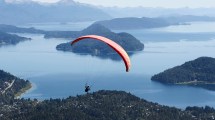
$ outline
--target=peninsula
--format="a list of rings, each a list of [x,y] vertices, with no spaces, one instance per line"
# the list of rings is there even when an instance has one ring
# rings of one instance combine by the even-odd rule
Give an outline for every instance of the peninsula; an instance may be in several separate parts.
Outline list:
[[[3,32],[0,31],[0,47],[4,45],[15,45],[19,43],[20,42],[28,40],[31,40],[31,38],[22,37],[14,34],[11,34]]]
[[[95,22],[96,24],[100,24],[110,29],[120,30],[137,29],[142,29],[157,28],[170,26],[175,25],[189,25],[191,21],[192,22],[202,22],[200,21],[208,22],[215,21],[215,17],[203,16],[185,15],[175,15],[177,16],[156,17],[152,18],[148,17],[140,17],[142,18],[135,17],[113,18],[115,19],[99,21]]]
[[[2,103],[6,103],[10,102],[10,100],[15,98],[17,97],[26,91],[31,88],[31,85],[29,81],[28,80],[24,80],[17,77],[9,73],[2,70],[0,70],[0,104]]]

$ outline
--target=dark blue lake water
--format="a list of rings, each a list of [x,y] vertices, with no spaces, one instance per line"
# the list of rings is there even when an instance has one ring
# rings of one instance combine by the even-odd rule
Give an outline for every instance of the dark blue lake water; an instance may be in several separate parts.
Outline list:
[[[195,59],[202,56],[206,56],[215,57],[215,30],[212,26],[215,28],[215,23],[193,23],[192,25],[180,26],[173,26],[164,28],[143,30],[127,30],[115,31],[118,32],[124,31],[130,33],[142,41],[145,45],[144,51],[139,52],[130,57],[132,65],[130,73],[126,73],[123,61],[113,61],[109,59],[100,59],[96,57],[79,55],[73,53],[57,51],[55,48],[60,43],[68,42],[70,40],[60,39],[44,39],[43,35],[27,34],[18,34],[20,35],[33,38],[31,39],[33,40],[20,43],[15,46],[6,46],[0,48],[0,68],[22,78],[30,80],[33,84],[33,88],[21,97],[28,98],[48,99],[51,98],[65,98],[69,96],[75,96],[78,94],[84,94],[84,85],[87,83],[92,86],[92,92],[103,89],[108,90],[121,90],[129,92],[137,96],[150,101],[165,105],[174,106],[181,108],[185,108],[187,106],[203,106],[207,105],[215,107],[215,92],[198,88],[183,86],[170,86],[150,81],[150,77],[154,74],[158,73],[166,69],[182,64],[187,61]],[[43,29],[61,30],[65,27],[60,24],[54,24],[52,29],[50,24],[32,24],[27,26],[32,26]],[[76,26],[70,25],[71,29],[65,28],[67,30],[80,30],[88,25],[88,23],[83,24],[77,23]],[[211,27],[211,30],[206,28]]]

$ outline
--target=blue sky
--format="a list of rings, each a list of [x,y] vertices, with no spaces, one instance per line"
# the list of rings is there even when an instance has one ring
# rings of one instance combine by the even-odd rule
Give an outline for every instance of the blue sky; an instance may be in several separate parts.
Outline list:
[[[106,6],[113,7],[111,6],[126,7],[135,7],[139,6],[146,7],[156,7],[173,8],[188,7],[192,8],[207,7],[215,7],[215,0],[74,0],[74,1],[82,3],[86,3],[96,5]],[[56,2],[61,0],[34,0],[32,1],[49,2]],[[28,0],[5,0],[8,1],[30,1]],[[68,1],[70,0],[65,0]]]
[[[125,7],[129,6],[132,7],[136,6],[151,7],[160,7],[171,8],[188,7],[194,8],[203,7],[215,7],[215,0],[73,0],[75,1],[97,5],[110,6],[118,6]]]

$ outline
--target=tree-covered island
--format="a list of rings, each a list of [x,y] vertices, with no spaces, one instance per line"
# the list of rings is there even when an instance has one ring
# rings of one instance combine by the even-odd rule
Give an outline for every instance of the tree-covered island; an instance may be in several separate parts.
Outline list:
[[[91,34],[103,36],[108,38],[119,44],[121,46],[127,51],[129,55],[133,54],[134,52],[141,51],[144,49],[144,44],[142,43],[133,36],[127,33],[115,33],[110,30],[99,24],[94,24],[81,31],[72,32],[68,33],[64,32],[65,33],[54,34],[55,38],[56,36],[60,36],[65,38],[70,35],[66,35],[69,34],[70,34],[71,37],[69,38],[76,37],[74,38],[79,37],[83,35],[89,35]],[[103,58],[119,59],[119,57],[114,50],[107,45],[102,42],[98,41],[90,40],[89,39],[87,40],[78,42],[78,43],[72,46],[71,47],[70,42],[57,45],[56,49],[59,50],[63,51],[67,51],[76,53],[81,54],[89,54],[93,56],[97,56]],[[45,37],[52,37],[49,35],[47,33]]]
[[[151,77],[151,80],[159,82],[166,84],[170,84],[185,85],[195,86],[204,88],[212,90],[215,90],[215,58],[207,57],[201,57],[191,61],[187,62],[179,66],[174,67],[164,71]]]

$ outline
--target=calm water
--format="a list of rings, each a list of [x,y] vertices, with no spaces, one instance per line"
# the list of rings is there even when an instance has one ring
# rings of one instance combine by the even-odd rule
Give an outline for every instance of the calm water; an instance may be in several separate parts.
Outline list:
[[[137,53],[131,57],[132,67],[130,72],[126,74],[124,64],[121,60],[117,62],[107,59],[101,59],[90,56],[82,56],[71,53],[56,51],[55,46],[60,43],[67,42],[69,40],[61,39],[44,39],[43,35],[21,34],[20,35],[33,38],[31,39],[33,40],[20,43],[15,46],[6,46],[0,48],[0,56],[1,54],[0,63],[1,63],[0,68],[25,79],[29,79],[33,84],[33,88],[21,97],[28,98],[48,99],[51,98],[64,98],[70,96],[74,96],[78,94],[84,94],[84,86],[86,82],[92,86],[92,91],[95,91],[103,89],[108,90],[123,90],[150,101],[156,102],[160,104],[184,108],[187,106],[203,106],[207,105],[215,107],[215,92],[198,88],[183,86],[170,86],[150,81],[150,77],[154,74],[158,73],[166,69],[182,64],[187,61],[195,59],[202,56],[206,56],[215,57],[214,50],[215,52],[215,30],[207,29],[199,31],[196,31],[197,28],[202,30],[202,24],[215,27],[215,23],[194,23],[193,25],[187,26],[173,26],[164,28],[144,30],[129,30],[125,32],[131,33],[145,44],[145,50]],[[39,25],[40,28],[44,28],[50,29],[50,25],[43,24],[43,26]],[[83,29],[87,24],[78,24],[80,25],[78,29]],[[57,25],[52,28],[54,29],[62,29],[61,25]],[[202,35],[197,41],[196,39],[198,34]],[[185,38],[181,38],[181,34],[185,34]],[[35,27],[38,27],[36,23]],[[75,28],[71,28],[72,31]],[[172,33],[171,30],[175,30]],[[161,36],[155,36],[159,34]],[[210,34],[212,36],[206,36]],[[166,40],[163,42],[160,40]]]

